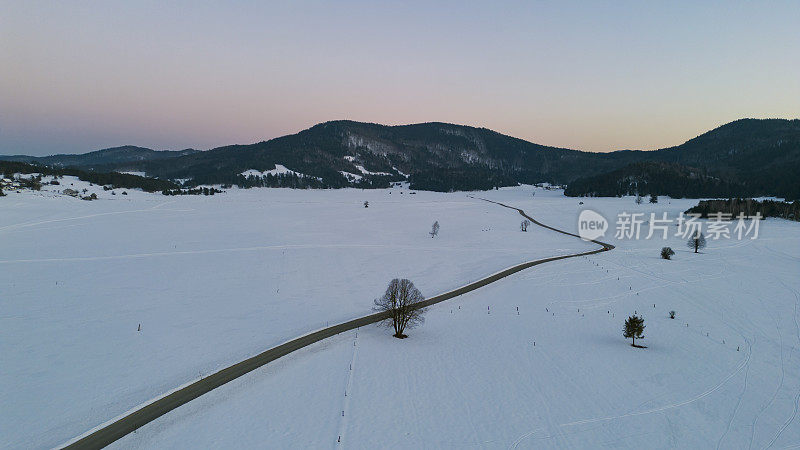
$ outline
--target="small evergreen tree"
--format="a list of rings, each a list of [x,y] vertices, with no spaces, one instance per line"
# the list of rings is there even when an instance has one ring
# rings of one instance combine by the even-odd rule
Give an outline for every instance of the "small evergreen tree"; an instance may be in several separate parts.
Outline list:
[[[698,230],[697,234],[693,237],[690,238],[687,242],[687,248],[694,249],[694,253],[698,253],[698,250],[706,247],[706,240],[702,232]]]
[[[671,258],[675,253],[670,247],[663,247],[661,250],[660,254],[662,259],[670,260]]]
[[[625,322],[623,333],[624,337],[632,339],[632,346],[636,346],[635,341],[636,338],[642,339],[644,338],[643,333],[645,326],[643,317],[632,315]]]

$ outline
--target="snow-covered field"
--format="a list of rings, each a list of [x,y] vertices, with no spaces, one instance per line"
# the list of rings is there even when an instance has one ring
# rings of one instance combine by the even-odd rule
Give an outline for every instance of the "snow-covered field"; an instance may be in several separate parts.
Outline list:
[[[544,264],[429,309],[426,323],[401,342],[379,327],[367,327],[320,342],[257,370],[170,413],[114,444],[122,448],[271,447],[313,448],[343,446],[359,448],[511,447],[780,448],[800,445],[800,419],[795,419],[800,398],[799,224],[769,218],[761,224],[759,239],[712,241],[700,255],[688,252],[682,239],[616,240],[611,229],[604,239],[618,246],[612,252]],[[45,447],[57,445],[157,395],[307,331],[370,312],[371,302],[394,276],[410,277],[426,295],[433,295],[522,261],[592,249],[597,246],[532,225],[527,234],[519,231],[520,216],[511,210],[470,198],[464,193],[443,194],[394,190],[297,191],[272,189],[233,190],[213,197],[168,197],[131,191],[124,197],[99,190],[100,200],[90,202],[44,193],[12,193],[0,200],[0,296],[4,305],[0,313],[0,441],[4,447]],[[578,211],[587,206],[612,218],[620,210],[677,214],[697,201],[664,199],[657,205],[635,205],[631,199],[577,199],[526,187],[477,194],[520,207],[544,223],[575,232]],[[645,315],[647,349],[633,349],[621,335],[624,318],[636,311]],[[658,259],[658,250],[668,244],[677,251],[672,262]],[[427,234],[434,219],[441,223],[441,235],[433,240]]]

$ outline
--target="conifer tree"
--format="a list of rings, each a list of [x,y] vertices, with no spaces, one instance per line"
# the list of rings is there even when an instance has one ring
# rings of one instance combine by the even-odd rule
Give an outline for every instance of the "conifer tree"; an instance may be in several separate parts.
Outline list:
[[[694,248],[694,253],[698,253],[698,250],[706,247],[706,239],[702,232],[698,231],[696,235],[692,237],[687,241],[687,245],[690,249]]]
[[[624,337],[632,339],[632,346],[636,346],[635,341],[636,338],[642,339],[644,338],[643,333],[645,326],[643,317],[632,315],[625,322],[623,333]]]

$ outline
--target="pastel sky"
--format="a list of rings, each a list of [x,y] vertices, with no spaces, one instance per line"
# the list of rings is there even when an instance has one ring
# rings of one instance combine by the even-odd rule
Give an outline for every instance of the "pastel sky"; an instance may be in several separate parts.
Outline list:
[[[236,143],[251,143],[299,131],[320,122],[341,119],[397,124],[438,121],[481,126],[538,143],[594,151],[634,148],[653,149],[677,144],[738,117],[800,118],[800,1],[610,1],[588,2],[548,1],[494,2],[439,1],[399,2],[365,1],[208,2],[122,1],[0,1],[0,154],[80,153],[128,143],[157,149],[207,148]]]

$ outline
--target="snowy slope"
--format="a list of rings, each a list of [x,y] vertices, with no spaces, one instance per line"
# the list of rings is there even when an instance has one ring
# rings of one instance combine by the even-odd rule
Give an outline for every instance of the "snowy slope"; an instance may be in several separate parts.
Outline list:
[[[254,169],[250,169],[245,171],[241,173],[242,176],[247,177],[253,176],[256,177],[265,177],[268,175],[281,175],[292,174],[302,178],[303,177],[307,177],[307,175],[292,170],[280,164],[275,164],[275,169],[268,170],[264,171],[259,171]]]
[[[701,254],[690,253],[682,239],[629,241],[606,238],[618,248],[598,255],[549,263],[430,309],[425,325],[411,332],[409,340],[396,340],[384,328],[368,327],[321,342],[247,375],[172,412],[114,444],[116,448],[165,447],[238,447],[479,448],[795,448],[800,442],[800,419],[796,418],[800,394],[800,342],[798,260],[800,241],[797,223],[769,219],[762,223],[759,240],[711,242]],[[543,192],[532,199],[512,190],[482,194],[520,206],[543,222],[574,230],[578,201]],[[680,212],[693,202],[662,199],[658,205],[633,205],[632,199],[585,199],[586,206],[613,216],[618,210]],[[620,334],[624,317],[635,312],[645,315],[647,349],[633,349]],[[658,259],[659,248],[670,244],[678,253],[671,262]],[[668,318],[669,309],[678,312],[675,321]]]
[[[381,294],[390,278],[401,276],[412,278],[427,296],[448,290],[503,268],[535,258],[587,250],[595,246],[542,230],[519,231],[520,216],[463,194],[411,193],[405,189],[378,190],[298,191],[275,189],[231,190],[221,195],[168,197],[132,191],[126,196],[75,182],[71,187],[96,191],[101,199],[89,202],[50,192],[12,192],[0,200],[0,283],[4,305],[0,323],[0,379],[2,446],[48,447],[59,444],[160,394],[309,330],[370,312],[373,298]],[[512,200],[530,195],[530,189],[501,191],[497,194]],[[441,235],[433,240],[427,234],[434,219],[441,223]]]

